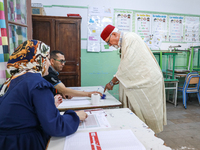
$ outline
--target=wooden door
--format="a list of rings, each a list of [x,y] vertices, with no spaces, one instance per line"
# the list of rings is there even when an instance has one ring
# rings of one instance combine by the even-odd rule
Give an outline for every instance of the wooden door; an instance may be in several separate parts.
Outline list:
[[[39,40],[50,46],[50,49],[53,50],[55,49],[55,20],[53,18],[44,16],[37,16],[39,15],[35,16],[33,14],[32,18],[33,28],[33,39],[38,40]]]
[[[61,51],[64,53],[66,61],[66,63],[59,75],[59,79],[68,87],[75,86],[81,86],[81,76],[80,55],[81,57],[80,50],[80,28],[81,18],[77,18],[71,19],[72,18],[69,18],[65,19],[56,19],[55,23],[56,25],[55,33],[56,45],[55,44],[56,49]]]

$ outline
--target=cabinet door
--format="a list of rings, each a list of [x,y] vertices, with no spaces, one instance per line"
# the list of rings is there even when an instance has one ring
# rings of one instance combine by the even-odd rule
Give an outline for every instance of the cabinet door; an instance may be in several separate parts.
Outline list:
[[[56,49],[61,51],[64,53],[66,61],[66,63],[59,75],[59,79],[64,83],[66,87],[75,86],[80,86],[80,40],[80,23],[81,19],[62,19],[58,20],[58,19],[54,22],[56,22],[56,32],[55,30],[56,36]]]
[[[33,26],[33,39],[38,40],[39,40],[50,46],[50,49],[53,50],[55,49],[55,23],[54,19],[42,17],[33,16],[32,20]]]

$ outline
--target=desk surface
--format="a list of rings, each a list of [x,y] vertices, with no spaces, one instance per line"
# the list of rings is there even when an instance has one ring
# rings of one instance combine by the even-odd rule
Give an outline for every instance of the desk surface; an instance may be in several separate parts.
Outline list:
[[[90,132],[118,130],[125,129],[131,129],[134,134],[137,138],[144,146],[146,149],[147,150],[170,150],[172,149],[164,145],[163,146],[164,142],[162,139],[156,137],[154,132],[150,129],[149,129],[147,125],[143,122],[133,113],[132,113],[130,109],[126,108],[121,108],[117,109],[104,109],[104,110],[107,115],[106,117],[109,122],[111,126],[111,128],[92,129],[84,130],[78,130],[77,133],[82,132]],[[47,148],[47,150],[63,150],[64,148],[65,141],[65,137],[52,137]]]
[[[118,107],[122,105],[121,102],[114,97],[109,93],[106,90],[105,95],[106,93],[106,99],[101,99],[99,104],[97,105],[88,104],[86,105],[64,106],[65,107],[61,106],[58,106],[58,110],[63,111],[71,109],[72,110],[88,109],[101,108],[114,107]],[[102,93],[104,89],[100,86],[91,86],[87,87],[74,87],[72,88],[78,90],[83,91],[97,91],[97,90]],[[89,97],[87,97],[87,100],[91,101],[91,98]]]
[[[190,71],[191,70],[181,69],[175,69],[174,72],[177,73],[189,73]],[[172,69],[168,69],[168,71],[174,71]]]

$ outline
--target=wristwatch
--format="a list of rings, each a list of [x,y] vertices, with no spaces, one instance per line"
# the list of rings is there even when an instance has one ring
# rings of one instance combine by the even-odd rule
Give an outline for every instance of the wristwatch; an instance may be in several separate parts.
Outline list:
[[[113,82],[112,81],[112,80],[108,83],[112,86],[114,86]]]

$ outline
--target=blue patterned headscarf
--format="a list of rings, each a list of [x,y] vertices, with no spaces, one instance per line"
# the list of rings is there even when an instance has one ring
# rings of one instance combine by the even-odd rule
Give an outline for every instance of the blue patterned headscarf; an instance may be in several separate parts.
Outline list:
[[[47,69],[45,64],[46,62],[46,56],[47,58],[50,52],[50,47],[43,43],[43,42],[36,40],[28,40],[19,45],[9,58],[7,65],[7,71],[11,76],[11,77],[7,79],[7,81],[3,84],[0,92],[0,96],[4,95],[6,92],[10,84],[11,80],[28,72],[36,73],[40,73],[42,76]]]

